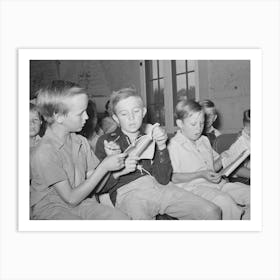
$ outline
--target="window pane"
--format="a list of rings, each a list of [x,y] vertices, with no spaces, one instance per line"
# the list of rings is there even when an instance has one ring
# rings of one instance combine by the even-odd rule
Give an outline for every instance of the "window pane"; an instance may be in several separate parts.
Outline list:
[[[163,60],[159,60],[159,77],[162,77],[160,78],[164,77],[163,63],[164,61]]]
[[[190,71],[194,71],[195,69],[195,60],[189,60],[187,61],[188,69],[188,73]]]
[[[186,75],[184,74],[180,75],[179,74],[176,78],[177,84],[177,92],[183,89],[187,90],[186,89]]]
[[[176,73],[179,73],[186,72],[186,65],[185,60],[176,60]]]
[[[157,60],[153,60],[152,63],[152,78],[154,79],[158,78],[157,64]]]
[[[195,72],[191,72],[193,73],[189,73],[188,76],[188,98],[191,99],[195,99]]]

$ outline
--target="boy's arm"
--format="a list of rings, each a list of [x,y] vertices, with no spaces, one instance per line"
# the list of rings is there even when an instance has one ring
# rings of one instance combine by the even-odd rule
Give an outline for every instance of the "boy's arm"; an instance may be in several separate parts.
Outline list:
[[[199,178],[203,178],[212,183],[219,183],[221,180],[221,176],[211,170],[202,170],[204,171],[200,171],[188,173],[173,173],[172,176],[172,182],[176,184],[181,183],[188,183],[194,180]]]
[[[73,206],[77,205],[89,195],[102,180],[108,172],[122,168],[124,165],[124,160],[125,154],[119,154],[117,155],[109,156],[101,162],[92,174],[82,183],[74,188],[70,187],[68,180],[65,180],[61,182],[54,184],[55,189],[64,201],[69,204]]]

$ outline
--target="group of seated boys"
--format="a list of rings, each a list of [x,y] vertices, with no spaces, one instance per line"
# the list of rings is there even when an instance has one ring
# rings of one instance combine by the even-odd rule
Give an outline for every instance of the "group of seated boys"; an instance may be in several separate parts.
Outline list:
[[[195,220],[233,220],[250,219],[250,186],[239,182],[231,182],[218,172],[233,161],[244,150],[250,151],[250,109],[244,112],[244,128],[235,142],[230,148],[221,154],[214,151],[207,136],[214,133],[216,138],[219,132],[212,126],[216,117],[214,104],[209,100],[199,103],[192,100],[181,100],[176,107],[176,122],[178,129],[174,137],[169,140],[165,131],[160,125],[144,125],[143,120],[147,111],[139,94],[133,88],[125,88],[113,93],[110,98],[111,117],[117,125],[115,131],[99,135],[93,150],[88,139],[82,136],[81,132],[88,119],[88,96],[85,90],[75,83],[67,81],[54,81],[48,86],[40,89],[37,93],[36,104],[30,104],[30,219],[73,220],[81,219],[100,220],[151,220],[163,214],[174,219]],[[127,153],[126,149],[147,132],[148,126],[154,148],[152,158],[145,158]],[[248,162],[237,170],[244,176],[250,177],[250,167]],[[47,126],[43,136],[38,136],[43,119]]]

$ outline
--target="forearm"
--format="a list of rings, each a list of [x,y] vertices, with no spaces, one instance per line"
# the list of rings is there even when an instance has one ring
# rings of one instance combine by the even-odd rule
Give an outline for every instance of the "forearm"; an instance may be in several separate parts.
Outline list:
[[[188,173],[175,173],[175,171],[172,175],[172,182],[176,184],[179,183],[186,183],[190,182],[195,179],[200,178],[202,178],[202,175],[200,171],[196,172]]]

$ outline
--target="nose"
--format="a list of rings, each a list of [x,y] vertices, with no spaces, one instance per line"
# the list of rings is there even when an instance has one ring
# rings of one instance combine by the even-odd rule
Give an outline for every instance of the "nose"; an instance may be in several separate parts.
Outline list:
[[[134,120],[135,116],[134,117],[134,113],[130,113],[132,114],[129,114],[129,120]]]
[[[84,120],[87,120],[89,118],[87,112],[84,112]]]

